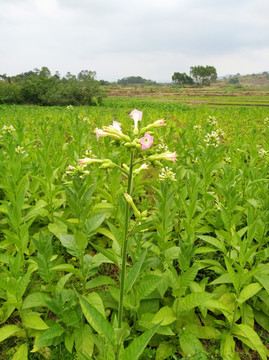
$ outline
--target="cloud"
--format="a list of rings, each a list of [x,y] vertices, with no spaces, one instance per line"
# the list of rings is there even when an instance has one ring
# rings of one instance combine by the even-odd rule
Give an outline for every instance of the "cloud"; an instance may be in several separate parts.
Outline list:
[[[237,64],[240,58],[239,65],[252,72],[265,70],[266,62],[264,54],[268,54],[268,44],[269,24],[267,17],[269,10],[269,0],[227,0],[223,1],[209,0],[136,0],[131,3],[121,0],[0,0],[0,33],[1,38],[0,61],[0,72],[12,74],[43,66],[58,70],[63,74],[67,71],[77,73],[82,69],[96,70],[98,76],[111,80],[130,75],[139,75],[155,79],[170,78],[174,71],[188,71],[190,66],[212,61],[217,69],[229,70],[230,73],[239,72]],[[243,55],[248,56],[244,60]]]

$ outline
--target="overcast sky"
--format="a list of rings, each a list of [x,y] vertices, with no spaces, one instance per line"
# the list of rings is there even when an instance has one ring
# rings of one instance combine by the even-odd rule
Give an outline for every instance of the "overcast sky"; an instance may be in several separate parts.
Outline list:
[[[53,72],[59,71],[62,76],[69,72],[76,75],[82,70],[96,70],[98,80],[104,79],[112,82],[127,76],[137,76],[158,81],[170,81],[174,72],[189,72],[190,66],[201,65],[211,65],[216,67],[219,76],[229,74],[249,74],[257,72],[269,71],[269,0],[91,0],[0,0],[0,74],[13,75],[46,66]]]

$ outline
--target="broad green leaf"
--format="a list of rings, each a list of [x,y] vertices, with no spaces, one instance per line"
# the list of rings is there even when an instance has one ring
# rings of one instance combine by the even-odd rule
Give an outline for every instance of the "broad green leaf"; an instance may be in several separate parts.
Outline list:
[[[261,274],[259,275],[254,275],[257,280],[262,284],[264,288],[267,292],[269,295],[269,276],[266,274]]]
[[[49,328],[47,324],[40,318],[41,317],[35,314],[31,314],[27,316],[23,319],[23,325],[28,328],[39,330],[45,330]]]
[[[164,341],[162,342],[161,342],[156,351],[156,360],[164,360],[170,357],[173,353],[175,349],[174,345],[173,344],[169,342]]]
[[[61,235],[60,236],[60,240],[62,244],[66,249],[70,255],[77,257],[79,257],[81,253],[77,248],[76,248],[74,235],[68,234],[63,234]]]
[[[14,336],[17,332],[21,330],[18,326],[14,325],[7,325],[0,328],[0,342],[1,342],[6,339],[10,337],[10,336]]]
[[[216,285],[221,284],[232,283],[230,276],[228,273],[226,273],[220,276],[216,279],[209,284],[211,285]]]
[[[233,284],[237,294],[239,294],[240,286],[240,280],[238,275],[233,268],[231,264],[231,260],[227,257],[225,257],[225,261],[226,267],[228,271],[230,278]]]
[[[88,294],[86,298],[88,302],[98,310],[103,316],[105,319],[105,310],[102,299],[98,293],[96,292],[92,292]]]
[[[254,315],[255,319],[260,326],[264,328],[268,333],[269,331],[269,316],[267,316],[264,312],[260,311],[258,311],[254,310]]]
[[[60,239],[60,236],[64,234],[67,234],[68,230],[67,226],[61,221],[60,221],[56,219],[54,223],[50,223],[48,226],[49,231],[53,234],[59,239]]]
[[[63,327],[58,323],[56,324],[54,324],[43,332],[42,333],[36,340],[34,345],[38,347],[41,347],[50,346],[53,340],[57,337],[61,336],[64,332],[65,331]]]
[[[173,309],[167,306],[164,306],[157,312],[152,320],[153,323],[156,324],[160,323],[162,327],[163,326],[168,325],[172,323],[177,319],[175,316]]]
[[[87,238],[85,234],[81,231],[75,231],[74,237],[75,243],[76,248],[80,250],[80,251],[84,251],[86,248],[88,244]]]
[[[252,283],[243,288],[243,289],[240,293],[239,297],[238,298],[238,303],[241,304],[243,303],[252,297],[263,288],[261,284],[257,283]]]
[[[11,360],[28,360],[28,345],[25,343],[21,345],[13,356]]]
[[[86,283],[86,289],[93,289],[97,287],[105,286],[110,285],[116,285],[116,284],[114,280],[108,276],[100,276],[96,277]]]
[[[76,275],[76,276],[80,277],[82,276],[79,269],[73,268],[75,267],[71,264],[59,264],[61,265],[57,265],[51,268],[50,267],[50,271],[62,271],[71,273]]]
[[[221,251],[225,254],[227,253],[225,252],[227,252],[225,247],[222,242],[215,238],[210,236],[202,235],[198,235],[199,238],[212,245]]]
[[[227,331],[225,331],[227,330],[223,331],[221,338],[220,347],[220,355],[224,356],[223,357],[223,359],[234,359],[235,349],[235,342],[232,335]]]
[[[197,337],[196,337],[190,332],[185,330],[180,334],[179,339],[180,346],[183,352],[186,357],[193,357],[197,355],[199,356],[199,360],[208,360],[207,354],[205,349],[202,344]]]
[[[22,307],[22,309],[26,309],[36,307],[46,307],[47,305],[47,301],[51,300],[50,299],[50,297],[44,293],[39,292],[35,292],[27,296],[24,301]]]
[[[91,360],[94,348],[94,342],[92,336],[91,337],[92,333],[90,326],[88,324],[84,324],[86,325],[83,325],[82,329],[76,329],[74,339],[75,337],[75,341],[76,353],[88,356]],[[80,355],[79,357],[78,355],[78,359],[81,359]]]
[[[55,293],[59,293],[63,290],[65,285],[70,278],[70,277],[74,275],[71,273],[69,273],[67,274],[62,277],[61,277],[57,283],[55,290]]]
[[[90,217],[92,218],[87,219],[85,223],[84,229],[87,236],[88,237],[92,236],[97,229],[98,229],[105,219],[107,214],[103,213]]]
[[[153,275],[148,275],[144,276],[139,285],[138,289],[139,295],[141,299],[145,299],[148,296],[155,290],[162,278],[161,276]]]
[[[42,214],[42,211],[41,211],[46,205],[47,207],[47,202],[41,199],[42,200],[37,201],[37,202],[27,214],[23,219],[24,222],[26,222],[32,218],[41,214]]]
[[[110,260],[115,264],[118,265],[118,259],[113,249],[106,249],[89,241],[89,242],[93,248],[97,250],[98,252],[102,254]]]
[[[252,349],[257,351],[261,357],[262,360],[266,360],[269,353],[265,346],[263,344],[260,338],[256,332],[251,328],[247,325],[243,324],[236,324],[232,327],[231,331],[233,336],[237,337],[239,336],[241,341],[242,341],[252,348]]]
[[[182,298],[176,299],[173,306],[176,316],[180,318],[181,316],[185,315],[191,310],[196,307],[203,305],[205,305],[206,301],[210,300],[215,295],[205,292],[196,292],[198,293],[193,293],[189,294]]]
[[[133,341],[122,353],[120,357],[120,360],[138,360],[140,356],[143,352],[148,343],[159,327],[160,325],[159,323],[152,328],[148,330]]]
[[[135,283],[139,275],[147,253],[147,249],[145,249],[138,260],[132,268],[129,273],[126,277],[125,282],[125,294],[126,294],[131,290]]]
[[[82,309],[83,312],[88,322],[89,322],[93,324],[95,329],[99,334],[104,335],[112,346],[116,345],[115,344],[115,335],[114,330],[110,324],[104,316],[92,305],[85,298],[78,294],[78,295]]]
[[[185,329],[190,332],[194,335],[199,339],[216,339],[220,338],[221,334],[221,332],[216,328],[215,328],[208,326],[203,326],[192,323],[185,325]]]

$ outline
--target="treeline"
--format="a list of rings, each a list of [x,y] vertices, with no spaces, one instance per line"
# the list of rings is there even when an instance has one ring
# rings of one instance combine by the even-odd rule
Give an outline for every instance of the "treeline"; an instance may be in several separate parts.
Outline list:
[[[95,81],[96,72],[87,70],[83,70],[77,75],[72,75],[69,71],[63,78],[57,71],[53,76],[47,67],[42,67],[41,70],[37,69],[14,76],[0,75],[0,104],[23,104],[46,105],[50,106],[57,105],[63,106],[72,105],[95,105],[100,103],[104,94],[100,87],[100,83],[96,80]]]
[[[145,79],[140,76],[128,76],[130,77],[125,77],[121,79],[120,78],[117,82],[118,85],[128,86],[129,85],[156,85],[158,84],[154,81]]]
[[[177,84],[182,85],[191,85],[196,84],[206,86],[210,86],[211,82],[215,82],[217,79],[217,72],[214,66],[208,66],[210,65],[204,66],[199,65],[197,66],[192,66],[190,69],[190,76],[185,73],[183,73],[175,72],[172,77],[172,81]]]

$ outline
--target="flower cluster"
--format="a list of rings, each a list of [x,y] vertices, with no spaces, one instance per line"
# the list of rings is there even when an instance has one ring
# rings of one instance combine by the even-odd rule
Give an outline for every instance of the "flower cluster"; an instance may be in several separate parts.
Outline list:
[[[15,152],[17,153],[24,154],[25,152],[24,147],[18,146],[15,148]]]
[[[65,108],[68,110],[72,110],[73,108],[73,106],[71,105],[69,105]]]
[[[142,119],[143,112],[135,109],[128,115],[134,120],[133,139],[131,140],[130,136],[123,133],[121,127],[121,122],[113,121],[112,125],[102,127],[102,129],[96,128],[95,132],[98,141],[103,137],[110,137],[123,143],[125,147],[130,148],[139,149],[143,151],[149,149],[153,145],[154,137],[148,131],[152,129],[166,125],[164,119],[161,119],[154,122],[139,130],[138,124]],[[174,162],[177,160],[177,156],[176,152],[170,152],[165,144],[159,144],[158,149],[155,154],[147,157],[146,161],[158,165],[162,165],[158,160],[166,160]],[[97,159],[90,151],[85,158],[79,159],[80,166],[85,166],[94,163],[100,163],[100,168],[104,169],[118,167],[120,167],[109,159]],[[137,174],[141,171],[148,168],[148,165],[145,163],[138,168],[133,170],[134,175]],[[122,170],[125,174],[129,172],[129,168],[126,164],[122,164]],[[139,139],[139,134],[143,134],[145,135]],[[159,153],[161,150],[165,152]]]
[[[71,165],[68,165],[66,172],[65,170],[66,175],[78,175],[79,173],[79,177],[82,178],[84,174],[85,175],[89,175],[89,170],[85,170],[85,167],[88,165],[80,164],[79,165],[75,167]]]
[[[268,156],[269,155],[269,151],[266,151],[263,147],[259,147],[257,144],[258,149],[258,153],[261,157]]]
[[[211,125],[218,125],[218,121],[217,121],[216,117],[212,116],[209,116],[207,120],[207,122]]]
[[[216,130],[211,131],[211,133],[207,133],[204,139],[204,141],[206,144],[206,146],[209,146],[218,147],[220,143],[220,136],[224,136],[224,132],[220,129],[216,129]]]
[[[264,120],[264,124],[267,125],[269,124],[269,118],[267,116]]]
[[[159,175],[159,180],[162,181],[173,181],[173,182],[177,181],[175,177],[176,174],[172,171],[172,169],[167,166],[164,168],[162,168],[162,172]]]
[[[8,126],[4,125],[1,130],[2,135],[3,134],[7,133],[11,133],[17,130],[13,127],[13,125]]]
[[[202,126],[200,125],[194,125],[193,128],[194,130],[201,131],[202,130]]]

